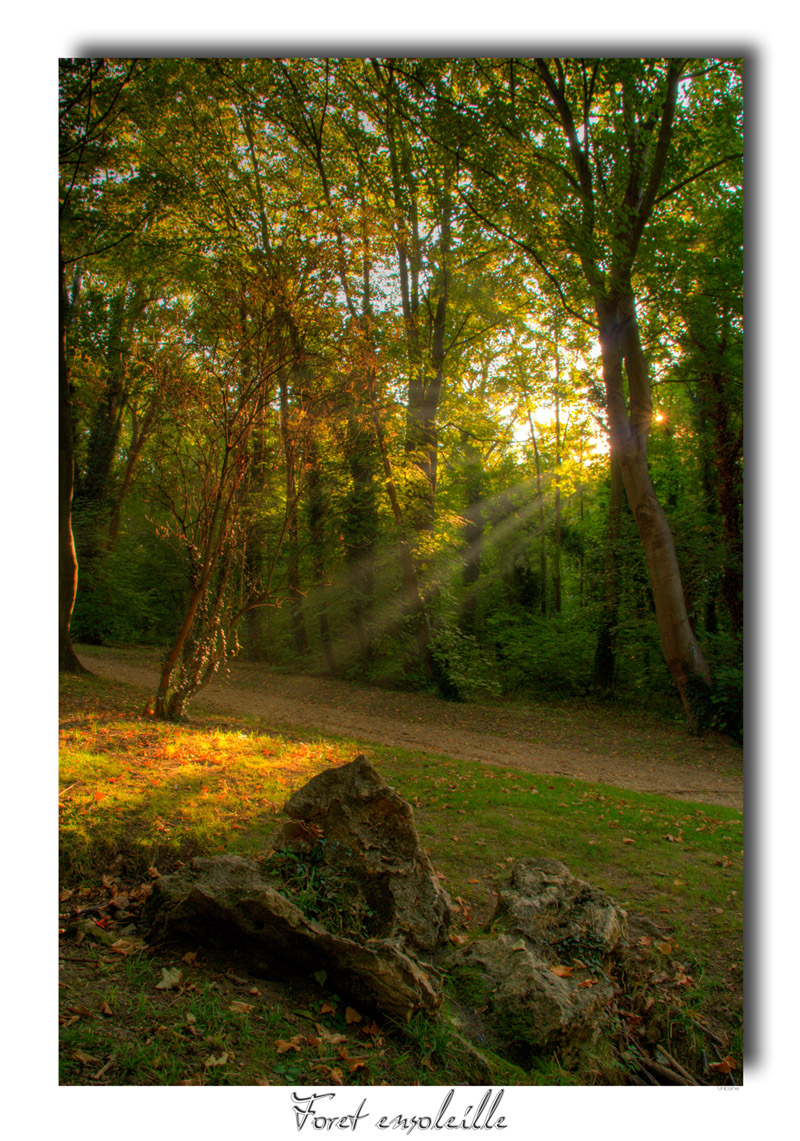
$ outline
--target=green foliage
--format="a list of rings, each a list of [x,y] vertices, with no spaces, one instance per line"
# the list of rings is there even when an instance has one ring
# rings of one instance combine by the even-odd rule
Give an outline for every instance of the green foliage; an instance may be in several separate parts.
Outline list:
[[[270,854],[265,864],[266,873],[277,878],[282,888],[304,914],[333,933],[350,939],[369,939],[374,932],[375,913],[359,893],[355,891],[346,874],[337,864],[342,858],[339,842],[322,837],[312,845],[306,845],[300,850],[284,848]]]

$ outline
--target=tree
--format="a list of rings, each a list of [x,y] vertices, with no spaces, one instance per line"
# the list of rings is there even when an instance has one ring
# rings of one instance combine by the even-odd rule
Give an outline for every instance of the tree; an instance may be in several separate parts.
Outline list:
[[[651,381],[639,331],[635,278],[650,220],[660,204],[722,164],[742,157],[737,150],[714,158],[691,146],[696,120],[721,92],[737,87],[737,70],[718,61],[699,63],[697,85],[711,71],[719,82],[713,89],[694,87],[687,60],[554,60],[476,61],[473,88],[482,126],[491,122],[490,137],[476,147],[474,131],[464,152],[471,176],[462,196],[487,224],[524,248],[569,311],[588,322],[587,301],[591,304],[599,341],[612,452],[619,460],[623,483],[647,559],[664,655],[691,725],[696,726],[711,677],[687,614],[674,539],[647,469],[647,442],[652,415]],[[499,160],[488,151],[502,139]],[[560,210],[556,218],[548,204],[557,198]]]

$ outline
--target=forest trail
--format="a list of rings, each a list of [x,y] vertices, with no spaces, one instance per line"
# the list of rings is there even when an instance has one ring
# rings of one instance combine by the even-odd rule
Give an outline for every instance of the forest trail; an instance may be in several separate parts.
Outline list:
[[[713,736],[700,740],[690,737],[683,726],[640,711],[585,704],[457,704],[426,694],[388,691],[328,677],[278,674],[258,663],[234,662],[226,677],[217,678],[194,699],[197,708],[256,716],[275,730],[291,729],[356,739],[361,742],[451,756],[538,774],[564,776],[704,803],[743,809],[742,750],[724,738]],[[77,650],[86,667],[99,676],[156,691],[157,655],[139,650],[128,651],[84,646]]]

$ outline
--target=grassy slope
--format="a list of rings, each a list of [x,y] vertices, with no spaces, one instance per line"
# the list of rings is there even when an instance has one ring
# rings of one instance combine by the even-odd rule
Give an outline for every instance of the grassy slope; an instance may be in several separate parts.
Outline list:
[[[287,796],[324,767],[353,759],[359,743],[299,734],[277,736],[251,720],[195,715],[190,725],[162,725],[139,717],[143,697],[132,688],[92,678],[63,678],[60,783],[63,966],[62,1083],[298,1083],[302,1080],[441,1084],[470,1080],[445,1033],[419,1022],[402,1035],[348,1012],[347,1003],[318,980],[252,984],[204,948],[184,962],[185,947],[153,953],[123,945],[123,953],[109,949],[124,927],[124,918],[97,930],[80,921],[76,910],[127,893],[133,918],[149,878],[194,855],[228,851],[256,857],[266,854]],[[418,829],[449,892],[459,903],[456,933],[461,938],[490,918],[496,885],[518,857],[535,855],[561,858],[574,873],[607,889],[621,904],[655,922],[666,934],[647,945],[649,978],[662,987],[662,1032],[685,1051],[717,1048],[741,1058],[742,906],[742,818],[739,812],[554,777],[535,777],[479,764],[370,746],[367,753],[387,780],[414,806]],[[505,1074],[503,1081],[575,1081],[550,1064],[532,1075]],[[160,987],[162,970],[182,970],[180,982]],[[697,1034],[698,1020],[713,1027],[713,1039]]]

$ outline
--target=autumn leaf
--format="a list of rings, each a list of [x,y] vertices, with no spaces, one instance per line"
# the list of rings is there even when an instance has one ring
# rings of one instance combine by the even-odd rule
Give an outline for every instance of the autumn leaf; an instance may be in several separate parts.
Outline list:
[[[234,1013],[241,1013],[246,1014],[251,1012],[254,1008],[253,1004],[236,1000],[234,1000],[229,1005],[229,1010]]]
[[[552,973],[559,977],[565,978],[570,976],[574,973],[574,968],[558,964],[550,967],[551,973]]]
[[[710,1068],[719,1073],[728,1074],[739,1068],[738,1067],[735,1057],[729,1055],[720,1062],[710,1064]]]
[[[303,1034],[299,1034],[288,1040],[278,1040],[274,1043],[278,1054],[283,1054],[292,1049],[299,1052],[301,1046],[305,1041]]]
[[[320,1008],[320,1014],[331,1013],[336,1013],[336,1007],[328,1001],[326,1000]]]
[[[334,1068],[321,1063],[318,1063],[311,1067],[314,1070],[319,1072],[330,1080],[331,1084],[339,1085],[343,1084],[343,1078],[342,1071],[338,1067]]]
[[[636,841],[632,838],[623,838],[622,843],[625,844],[632,844]]]
[[[362,1021],[363,1016],[351,1007],[347,1006],[345,1012],[345,1020],[347,1024],[350,1024]]]
[[[110,950],[118,954],[125,956],[131,955],[145,948],[146,944],[144,940],[133,935],[132,937],[122,937],[114,941],[110,946]]]
[[[179,986],[181,981],[182,971],[178,968],[162,968],[162,978],[156,985],[156,989],[171,989]]]
[[[469,941],[467,937],[454,932],[451,932],[449,936],[449,941],[458,946],[463,945]]]
[[[657,943],[657,948],[662,954],[667,955],[671,954],[673,950],[673,946],[672,942],[668,940],[665,940],[658,944]]]
[[[595,986],[598,982],[598,979],[594,978],[590,978],[580,982],[578,985],[578,989],[583,989]]]
[[[101,1007],[101,1013],[107,1016],[113,1016],[113,1012],[111,1008],[107,1002],[104,1002]]]
[[[182,961],[190,965],[194,965],[197,958],[197,952],[189,951],[182,956]]]
[[[205,1059],[203,1064],[207,1068],[218,1066],[226,1065],[229,1058],[228,1052],[224,1052],[218,1057],[212,1054],[212,1055]]]

